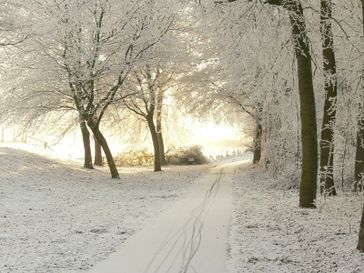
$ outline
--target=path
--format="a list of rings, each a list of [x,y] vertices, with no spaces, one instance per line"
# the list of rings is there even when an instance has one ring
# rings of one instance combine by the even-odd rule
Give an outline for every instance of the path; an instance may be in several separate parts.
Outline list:
[[[242,160],[235,162],[222,164],[215,167],[207,174],[197,180],[192,187],[189,195],[178,201],[127,242],[127,244],[115,252],[107,259],[96,265],[89,273],[222,273],[226,272],[228,232],[232,208],[232,177],[235,167],[242,164]]]

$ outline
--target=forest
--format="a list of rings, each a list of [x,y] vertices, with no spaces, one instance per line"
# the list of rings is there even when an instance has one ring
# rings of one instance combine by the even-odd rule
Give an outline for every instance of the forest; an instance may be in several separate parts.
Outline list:
[[[282,206],[282,211],[296,210],[301,221],[308,215],[319,213],[332,205],[333,220],[343,208],[354,213],[348,226],[356,242],[350,241],[359,267],[350,269],[341,267],[326,269],[314,267],[307,271],[293,267],[285,270],[276,263],[294,263],[281,258],[247,258],[248,262],[242,262],[233,248],[233,272],[363,272],[364,232],[364,0],[145,0],[1,0],[0,5],[0,50],[1,54],[0,87],[0,128],[4,130],[12,130],[27,142],[41,137],[51,139],[41,143],[45,150],[51,141],[59,142],[67,136],[75,135],[82,150],[82,160],[74,161],[67,167],[5,147],[6,143],[0,144],[0,215],[7,215],[0,223],[0,255],[5,255],[0,261],[0,272],[78,272],[89,270],[91,266],[77,265],[80,271],[73,271],[69,268],[39,271],[29,265],[23,269],[21,259],[12,260],[9,247],[14,241],[3,241],[9,229],[15,237],[19,235],[9,217],[16,209],[15,203],[8,202],[6,196],[21,203],[26,192],[28,178],[42,188],[64,187],[64,194],[72,190],[72,185],[57,184],[63,176],[85,183],[90,179],[132,194],[129,201],[137,209],[151,202],[150,212],[134,217],[144,219],[157,217],[156,211],[162,211],[162,201],[138,200],[155,190],[144,188],[147,181],[162,183],[152,196],[163,196],[172,204],[184,196],[199,190],[195,182],[202,177],[215,181],[203,199],[210,204],[216,183],[231,183],[233,214],[232,226],[243,228],[243,222],[234,222],[242,212],[238,207],[246,189],[254,188],[254,180],[263,192],[255,196],[259,203],[240,205],[257,209],[265,202],[275,210],[280,206],[280,197],[273,199],[277,192],[294,196],[294,201]],[[243,154],[234,151],[235,158],[216,160],[196,146],[187,147],[185,135],[197,127],[184,128],[186,117],[200,123],[209,120],[216,124],[226,124],[240,128]],[[129,146],[128,157],[142,165],[143,158],[148,156],[154,172],[144,166],[129,167],[120,162],[120,150],[110,143],[115,138]],[[184,269],[170,269],[162,272],[189,272],[191,264],[198,255],[197,247],[185,262]],[[110,187],[109,193],[100,185],[92,184],[93,190],[104,192],[103,199],[118,198]],[[235,263],[258,265],[261,260],[266,263],[275,262],[277,267],[237,267]],[[98,214],[110,226],[115,224],[107,216],[107,204],[105,211]],[[23,197],[13,185],[19,180],[25,192]],[[136,143],[143,143],[148,151],[141,152]],[[191,250],[195,240],[203,240],[194,233],[191,240]],[[143,235],[144,224],[134,222]],[[203,226],[194,222],[193,229],[203,230]],[[223,273],[229,271],[218,271],[200,270],[206,273]],[[132,209],[123,204],[126,216]],[[106,259],[106,250],[96,261]],[[18,218],[16,226],[27,225]],[[112,248],[130,240],[126,237]],[[234,166],[242,158],[248,162]],[[33,193],[28,198],[44,198]],[[100,268],[99,273],[115,272]],[[235,245],[237,237],[228,238]],[[77,198],[77,190],[69,198]],[[124,272],[134,273],[131,267]],[[73,149],[64,145],[62,150]],[[217,175],[221,167],[221,180]],[[240,168],[236,173],[229,169]],[[271,197],[269,187],[274,187]],[[94,229],[96,234],[104,229]],[[259,184],[269,180],[271,184]],[[246,246],[240,245],[242,253]],[[87,215],[87,210],[78,213]],[[31,178],[32,171],[38,172]]]

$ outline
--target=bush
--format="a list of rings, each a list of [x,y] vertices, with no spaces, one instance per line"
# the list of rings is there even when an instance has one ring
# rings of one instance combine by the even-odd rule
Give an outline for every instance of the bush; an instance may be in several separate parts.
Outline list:
[[[147,150],[145,148],[144,150],[130,151],[125,152],[120,154],[115,157],[115,161],[117,165],[122,166],[149,166],[154,164],[154,155]]]
[[[166,154],[166,158],[167,164],[178,165],[207,164],[208,160],[202,152],[202,146],[195,146],[185,147],[177,149],[173,149],[169,150]],[[115,157],[115,161],[116,165],[121,166],[150,166],[154,164],[154,154],[150,152],[146,149],[133,151],[132,150],[119,154]]]
[[[200,146],[194,145],[196,146],[184,147],[177,149],[172,150],[166,153],[166,159],[168,164],[181,165],[200,164],[204,164],[208,163],[208,159],[205,156],[202,151],[202,147]]]

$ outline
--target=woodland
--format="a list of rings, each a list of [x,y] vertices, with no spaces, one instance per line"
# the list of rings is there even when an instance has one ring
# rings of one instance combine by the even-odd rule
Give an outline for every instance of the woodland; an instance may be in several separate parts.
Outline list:
[[[25,132],[44,132],[61,137],[73,130],[81,131],[84,156],[83,168],[92,169],[103,164],[103,157],[113,179],[122,181],[126,178],[119,174],[113,151],[110,147],[105,132],[111,132],[115,135],[134,135],[133,126],[138,124],[147,130],[152,144],[154,171],[159,173],[166,165],[165,133],[172,128],[180,126],[174,116],[177,111],[200,120],[212,116],[216,122],[239,124],[249,137],[253,159],[251,163],[260,168],[274,180],[281,181],[300,193],[296,206],[309,210],[316,208],[318,195],[331,200],[340,194],[363,195],[364,188],[364,0],[174,0],[40,0],[2,0],[0,4],[0,50],[1,54],[0,123],[5,126],[15,126]],[[364,253],[364,206],[357,245],[357,250]]]

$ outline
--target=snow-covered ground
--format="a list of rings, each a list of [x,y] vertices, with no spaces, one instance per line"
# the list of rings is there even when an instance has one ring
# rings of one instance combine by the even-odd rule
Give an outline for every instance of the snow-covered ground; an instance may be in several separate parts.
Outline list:
[[[233,193],[233,216],[229,242],[230,246],[230,260],[229,265],[231,273],[267,272],[288,273],[298,272],[311,273],[317,272],[326,273],[336,272],[345,273],[364,272],[364,255],[355,250],[358,238],[358,231],[363,201],[363,197],[340,192],[338,196],[318,200],[318,209],[299,209],[297,191],[277,189],[276,182],[259,170],[252,170],[247,165],[236,172]]]
[[[154,173],[148,168],[120,168],[121,180],[110,180],[107,168],[92,170],[83,169],[80,162],[63,161],[23,150],[27,147],[8,148],[0,146],[0,273],[79,273],[88,271],[93,265],[106,258],[149,222],[178,199],[189,194],[194,187],[190,187],[197,178],[207,173],[213,165],[203,166],[169,167],[160,173]],[[349,192],[341,193],[336,197],[318,199],[318,209],[298,209],[298,194],[296,190],[286,190],[259,169],[252,170],[248,163],[234,169],[229,176],[233,181],[233,212],[228,244],[229,264],[229,272],[220,273],[281,272],[327,273],[336,272],[345,273],[364,272],[364,255],[355,250],[363,200],[363,196],[356,196]]]
[[[97,262],[105,258],[138,230],[142,229],[149,219],[160,213],[173,201],[185,194],[191,184],[208,166],[168,167],[163,173],[153,173],[150,168],[120,168],[121,180],[110,180],[107,168],[88,170],[81,168],[80,162],[61,161],[38,155],[23,150],[0,147],[0,273],[59,273],[84,272]]]

